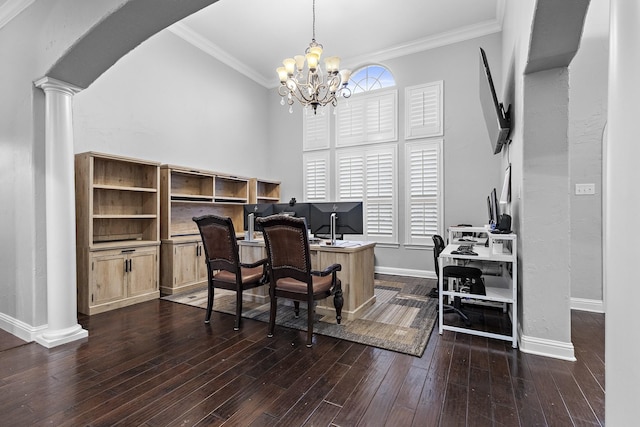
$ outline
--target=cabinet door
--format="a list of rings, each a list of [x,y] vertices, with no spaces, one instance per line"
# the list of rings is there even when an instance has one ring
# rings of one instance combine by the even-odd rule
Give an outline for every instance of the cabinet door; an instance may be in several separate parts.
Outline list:
[[[196,262],[196,281],[207,281],[207,271],[206,258],[204,248],[202,243],[198,243],[196,253],[197,253]]]
[[[91,279],[91,294],[89,300],[89,305],[94,306],[123,299],[126,295],[125,279],[126,275],[125,271],[126,267],[127,256],[119,253],[116,254],[112,253],[104,255],[93,255],[91,265],[92,270]]]
[[[139,249],[129,254],[129,270],[127,274],[128,280],[128,296],[130,297],[149,293],[157,290],[157,248],[151,249]]]
[[[196,282],[197,278],[197,267],[196,263],[198,250],[198,243],[186,243],[174,245],[174,271],[173,286],[177,287]]]

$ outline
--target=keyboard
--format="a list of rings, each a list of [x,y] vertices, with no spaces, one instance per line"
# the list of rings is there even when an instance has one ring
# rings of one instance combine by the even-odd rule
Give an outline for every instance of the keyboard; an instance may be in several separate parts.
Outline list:
[[[478,255],[477,253],[473,251],[473,246],[471,245],[459,245],[457,249],[451,252],[452,254],[465,255],[472,255],[470,256]]]

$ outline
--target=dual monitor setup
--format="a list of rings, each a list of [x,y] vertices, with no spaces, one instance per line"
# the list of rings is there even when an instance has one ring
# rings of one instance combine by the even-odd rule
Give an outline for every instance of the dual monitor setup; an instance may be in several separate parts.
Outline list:
[[[304,218],[309,232],[317,236],[330,236],[331,240],[335,240],[336,235],[342,236],[346,234],[359,235],[364,234],[363,225],[363,202],[317,202],[312,203],[292,203],[276,204],[264,203],[244,205],[244,230],[252,232],[250,214],[253,214],[252,219],[277,214],[282,214],[297,217]]]

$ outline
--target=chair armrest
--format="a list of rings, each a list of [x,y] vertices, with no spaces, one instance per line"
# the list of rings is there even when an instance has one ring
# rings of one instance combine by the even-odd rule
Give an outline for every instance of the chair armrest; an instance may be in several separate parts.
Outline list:
[[[267,259],[266,258],[252,263],[240,263],[240,266],[246,268],[253,268],[257,267],[261,265],[266,265],[267,261]]]
[[[338,271],[341,271],[341,264],[333,264],[321,271],[316,271],[318,270],[311,271],[311,275],[319,276],[323,277]]]

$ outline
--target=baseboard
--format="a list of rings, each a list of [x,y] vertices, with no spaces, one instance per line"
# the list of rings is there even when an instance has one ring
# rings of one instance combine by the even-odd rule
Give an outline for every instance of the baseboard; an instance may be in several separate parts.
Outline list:
[[[572,310],[576,310],[592,312],[599,313],[605,313],[604,304],[603,300],[597,300],[578,298],[571,298],[570,302]]]
[[[0,328],[6,331],[27,342],[31,342],[35,341],[36,336],[46,329],[47,329],[47,325],[36,327],[31,326],[19,320],[13,318],[0,312]]]
[[[436,279],[436,275],[434,271],[421,270],[387,267],[375,266],[375,273],[384,274],[405,276],[423,278]]]
[[[532,354],[564,360],[571,361],[576,361],[574,351],[574,347],[572,343],[561,342],[542,338],[532,337],[524,335],[520,329],[519,332],[519,347],[522,352]]]

